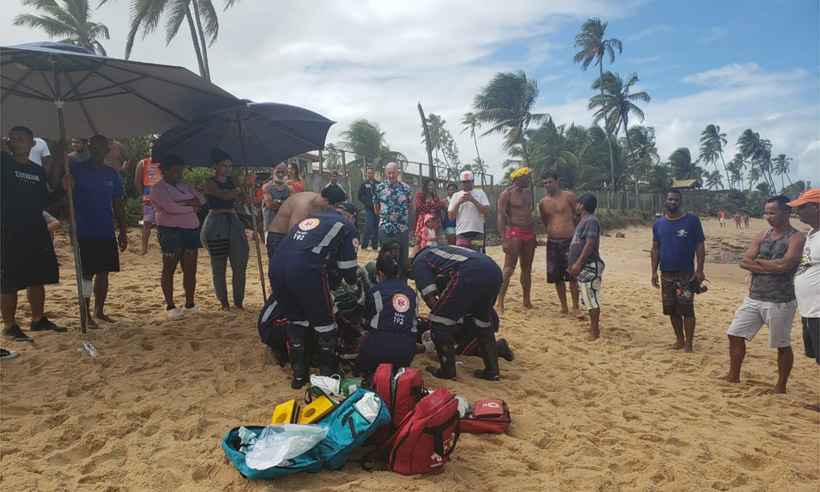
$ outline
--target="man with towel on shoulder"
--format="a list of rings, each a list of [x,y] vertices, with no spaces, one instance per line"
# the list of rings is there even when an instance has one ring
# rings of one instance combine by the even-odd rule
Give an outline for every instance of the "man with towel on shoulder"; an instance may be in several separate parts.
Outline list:
[[[531,274],[536,242],[535,226],[532,215],[533,203],[533,197],[530,189],[531,179],[530,174],[531,170],[527,167],[521,167],[511,173],[512,185],[503,191],[498,200],[497,215],[498,230],[503,239],[503,250],[505,254],[505,261],[503,271],[503,280],[497,306],[499,313],[503,313],[505,295],[512,275],[520,257],[521,269],[521,282],[523,293],[523,306],[528,309],[532,308],[531,297]]]

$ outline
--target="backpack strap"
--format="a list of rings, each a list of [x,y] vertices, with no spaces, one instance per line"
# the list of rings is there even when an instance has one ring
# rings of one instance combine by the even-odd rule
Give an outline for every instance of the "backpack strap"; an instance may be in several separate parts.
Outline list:
[[[460,417],[457,411],[450,419],[438,426],[426,428],[423,432],[433,435],[435,452],[442,457],[448,457],[455,448],[460,435],[458,424]],[[456,425],[454,432],[455,437],[452,445],[449,450],[444,450],[443,430],[455,423]]]

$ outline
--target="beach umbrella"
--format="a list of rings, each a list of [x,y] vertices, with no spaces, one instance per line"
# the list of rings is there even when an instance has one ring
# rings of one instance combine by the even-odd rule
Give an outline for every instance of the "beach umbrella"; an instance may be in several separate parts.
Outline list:
[[[67,128],[74,135],[91,135],[101,133],[117,137],[135,136],[158,132],[167,128],[192,121],[204,114],[237,104],[238,100],[227,92],[181,67],[136,62],[98,56],[83,48],[59,43],[43,42],[0,48],[0,130],[4,134],[13,126],[24,125],[33,129],[37,135],[60,139],[65,172],[68,173],[68,161],[64,151]],[[81,330],[85,331],[87,321],[80,282],[82,269],[76,235],[72,189],[67,190],[72,243],[77,279],[77,291],[81,317]]]
[[[180,125],[164,132],[154,144],[152,154],[156,160],[161,161],[163,157],[171,154],[178,155],[187,163],[204,165],[210,162],[210,150],[216,147],[241,160],[238,165],[244,167],[267,167],[307,151],[323,149],[329,128],[334,122],[312,111],[296,106],[274,103],[256,103],[249,101],[243,101],[236,106],[216,111],[188,124]],[[252,207],[252,213],[256,253],[263,296],[267,299],[261,256],[256,209]]]
[[[269,167],[301,153],[324,148],[328,130],[334,122],[317,113],[300,107],[283,104],[243,101],[238,106],[217,111],[188,124],[178,126],[164,132],[155,143],[153,153],[158,160],[164,155],[176,154],[189,164],[208,164],[211,148],[218,147],[235,158],[242,158],[242,167]]]

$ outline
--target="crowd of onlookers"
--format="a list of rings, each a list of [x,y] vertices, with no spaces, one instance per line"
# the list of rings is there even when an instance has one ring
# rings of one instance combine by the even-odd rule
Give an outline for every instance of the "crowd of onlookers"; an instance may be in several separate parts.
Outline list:
[[[233,177],[231,156],[216,148],[211,153],[212,176],[198,189],[182,180],[186,162],[171,154],[158,163],[147,157],[135,165],[134,185],[143,195],[142,254],[147,252],[151,230],[156,229],[162,254],[161,284],[168,319],[177,319],[198,310],[195,293],[198,249],[208,248],[215,295],[223,309],[243,308],[249,248],[247,227],[238,214],[242,204],[256,201],[262,208],[270,261],[290,224],[277,222],[279,212],[288,208],[288,199],[305,190],[296,165],[274,165],[271,179],[257,190]],[[784,393],[793,361],[790,332],[795,311],[800,311],[806,355],[820,360],[820,189],[809,189],[794,201],[780,195],[767,199],[763,217],[771,227],[754,239],[739,265],[751,274],[750,292],[740,305],[729,328],[730,368],[726,380],[738,383],[747,344],[765,323],[769,326],[769,346],[778,350],[778,379],[774,391]],[[505,259],[497,308],[503,313],[505,294],[512,274],[520,264],[524,308],[531,308],[531,268],[537,242],[533,208],[547,231],[547,282],[555,284],[563,313],[568,313],[567,282],[576,316],[589,317],[591,339],[599,338],[600,300],[604,263],[599,251],[601,226],[594,214],[598,203],[593,195],[576,196],[570,191],[561,189],[557,174],[547,172],[541,179],[547,195],[535,206],[530,168],[522,167],[511,174],[512,185],[500,195],[496,208]],[[60,224],[46,212],[50,194],[59,183],[49,180],[54,163],[46,143],[23,126],[10,130],[2,155],[2,289],[3,337],[16,341],[31,341],[15,320],[18,292],[26,289],[32,316],[31,331],[66,331],[44,315],[45,286],[60,280],[51,234]],[[356,195],[365,213],[360,247],[376,250],[385,243],[398,245],[398,265],[409,265],[411,242],[413,256],[428,247],[454,245],[482,252],[486,244],[485,225],[491,204],[470,171],[460,172],[459,183],[447,183],[445,196],[440,196],[436,181],[425,178],[416,194],[401,178],[401,170],[395,162],[384,166],[384,181],[377,181],[375,169],[369,169]],[[79,291],[90,327],[115,321],[104,311],[110,273],[120,271],[120,253],[128,248],[122,170],[126,162],[122,146],[98,134],[88,140],[74,139],[63,186],[74,190],[73,208],[82,269]],[[660,288],[663,313],[668,316],[676,338],[673,348],[694,351],[695,295],[704,291],[705,237],[698,216],[682,211],[682,192],[674,190],[667,193],[664,213],[653,225],[651,285]],[[348,199],[335,171],[318,198],[333,196],[335,204]],[[178,307],[174,297],[174,272],[179,265],[183,273],[184,304]],[[805,236],[789,223],[794,212],[812,230]],[[737,227],[748,227],[748,219],[738,213],[734,216]],[[229,300],[226,265],[232,269],[232,295]],[[719,212],[720,226],[725,227],[728,214]],[[14,353],[3,349],[2,358],[14,357]]]

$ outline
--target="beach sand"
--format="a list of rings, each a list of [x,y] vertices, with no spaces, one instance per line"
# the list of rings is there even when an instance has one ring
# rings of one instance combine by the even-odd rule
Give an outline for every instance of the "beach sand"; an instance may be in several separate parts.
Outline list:
[[[804,355],[798,319],[792,335],[796,361],[786,396],[768,394],[776,378],[776,352],[768,348],[766,327],[750,345],[739,385],[720,381],[728,366],[726,329],[747,289],[744,272],[735,265],[713,263],[731,260],[750,240],[752,232],[718,228],[717,220],[704,222],[709,244],[709,292],[697,298],[698,327],[693,355],[668,349],[675,338],[649,280],[650,228],[628,228],[624,238],[604,237],[601,250],[606,263],[600,341],[586,342],[587,325],[560,314],[553,287],[545,285],[544,248],[537,250],[533,310],[523,310],[517,276],[512,282],[501,330],[516,352],[515,362],[501,361],[503,382],[476,381],[470,373],[482,364],[478,358],[462,358],[458,381],[445,383],[426,376],[427,386],[444,386],[471,399],[494,397],[508,401],[514,420],[506,436],[462,435],[452,460],[440,476],[406,477],[384,471],[369,473],[353,461],[341,471],[295,476],[273,482],[247,482],[226,461],[218,443],[227,430],[241,424],[266,424],[276,403],[303,394],[289,388],[290,373],[272,364],[258,338],[255,321],[262,302],[253,252],[248,277],[247,311],[220,312],[212,293],[208,254],[202,251],[199,264],[198,300],[204,312],[175,322],[165,321],[159,284],[160,254],[154,238],[148,257],[136,256],[139,230],[130,231],[131,251],[122,255],[123,272],[112,275],[107,313],[118,321],[82,336],[79,332],[72,264],[65,236],[57,237],[63,284],[47,288],[47,311],[51,319],[71,329],[67,334],[36,333],[34,344],[3,342],[3,346],[19,351],[21,357],[0,364],[0,489],[5,490],[250,490],[390,491],[545,490],[748,490],[815,491],[820,489],[820,414],[802,407],[820,401],[820,369]],[[91,340],[100,354],[94,360],[80,350],[83,339]],[[423,354],[414,363],[421,368],[433,360]],[[23,294],[21,320],[29,316]],[[763,230],[764,222],[754,219],[753,230]],[[493,247],[491,256],[501,259],[501,248]]]

